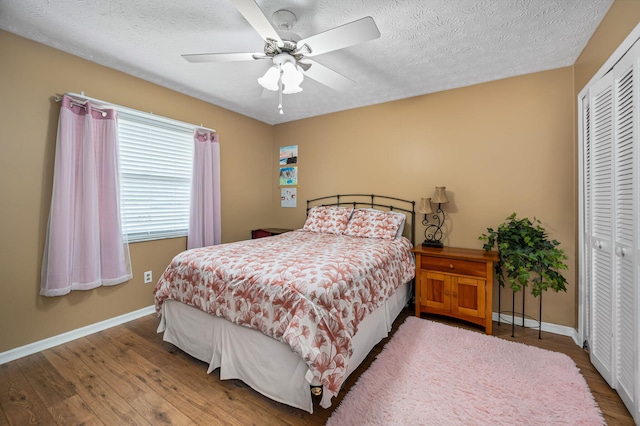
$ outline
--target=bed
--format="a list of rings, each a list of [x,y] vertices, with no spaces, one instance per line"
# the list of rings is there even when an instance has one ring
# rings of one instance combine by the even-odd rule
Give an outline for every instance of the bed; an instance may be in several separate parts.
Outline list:
[[[161,317],[158,332],[163,332],[163,339],[209,365],[208,373],[220,367],[220,379],[239,379],[269,398],[313,413],[313,391],[321,390],[320,407],[327,408],[350,373],[354,371],[376,344],[388,335],[394,320],[411,298],[415,264],[411,250],[415,235],[415,205],[413,201],[377,195],[347,194],[319,198],[307,201],[307,217],[303,228],[271,237],[188,250],[175,256],[156,285],[154,291],[156,310]]]

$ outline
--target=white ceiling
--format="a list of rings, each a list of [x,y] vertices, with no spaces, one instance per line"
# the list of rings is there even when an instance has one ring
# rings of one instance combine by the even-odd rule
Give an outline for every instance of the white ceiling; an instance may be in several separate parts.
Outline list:
[[[179,55],[188,53],[237,52],[263,52],[264,41],[228,0],[0,0],[0,28],[106,66],[110,67],[270,124],[275,124],[514,76],[572,65],[612,4],[613,0],[303,0],[256,1],[268,19],[279,9],[289,9],[298,17],[292,31],[303,38],[367,16],[373,17],[381,33],[380,38],[340,50],[317,56],[313,59],[358,83],[346,92],[334,91],[308,78],[302,83],[303,92],[284,96],[284,115],[278,114],[276,92],[264,92],[257,80],[271,64],[266,60],[232,63],[188,63]]]

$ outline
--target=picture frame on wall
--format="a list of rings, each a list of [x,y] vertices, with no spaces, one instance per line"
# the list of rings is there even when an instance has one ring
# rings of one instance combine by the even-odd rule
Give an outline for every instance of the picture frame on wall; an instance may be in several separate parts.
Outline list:
[[[281,207],[290,208],[295,208],[297,204],[296,202],[297,198],[297,188],[293,187],[294,188],[281,188]]]
[[[288,146],[280,147],[279,164],[282,165],[293,164],[297,164],[298,156],[298,145]]]
[[[280,178],[280,182],[279,182],[281,186],[290,186],[298,184],[298,166],[286,166],[284,167],[280,167],[280,172],[279,174]]]

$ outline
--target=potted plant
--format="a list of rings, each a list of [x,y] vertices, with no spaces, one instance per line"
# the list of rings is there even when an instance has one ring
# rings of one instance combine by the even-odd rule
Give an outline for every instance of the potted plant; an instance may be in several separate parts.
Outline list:
[[[518,292],[530,284],[532,294],[537,297],[544,291],[551,288],[557,292],[561,290],[566,292],[566,279],[559,271],[568,268],[564,261],[568,258],[563,250],[558,247],[560,243],[555,240],[549,240],[545,230],[538,219],[534,218],[532,222],[529,218],[520,219],[516,218],[516,213],[512,213],[496,230],[487,227],[487,233],[481,235],[479,239],[486,242],[483,246],[484,250],[491,251],[497,243],[500,258],[495,267],[500,286],[505,287],[505,277],[514,292]]]

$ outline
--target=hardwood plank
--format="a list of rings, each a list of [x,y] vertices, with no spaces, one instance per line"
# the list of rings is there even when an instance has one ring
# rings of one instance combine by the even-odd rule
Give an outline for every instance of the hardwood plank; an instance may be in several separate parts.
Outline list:
[[[51,425],[55,425],[56,423],[39,396],[31,386],[24,375],[21,369],[21,365],[16,361],[9,363],[0,365],[0,405],[7,420],[7,424],[26,425],[32,424]]]
[[[87,426],[96,425],[94,426],[104,425],[84,402],[80,396],[75,395],[56,404],[49,408],[53,417],[55,420],[57,425],[80,425]]]
[[[1,405],[0,408],[0,426],[4,426],[9,425],[9,422],[4,412],[4,410]]]
[[[46,356],[49,361],[61,375],[76,384],[77,394],[81,397],[84,404],[101,419],[109,419],[109,423],[126,424],[139,424],[146,425],[150,424],[119,395],[113,390],[102,376],[96,374],[65,344],[46,351]]]
[[[154,314],[152,314],[124,324],[122,325],[149,341],[158,343],[159,344],[165,343],[162,338],[163,334],[156,332],[161,319]]]
[[[112,389],[113,393],[119,395],[127,401],[131,407],[137,413],[135,417],[141,417],[140,424],[166,424],[185,425],[194,424],[192,420],[175,407],[162,398],[143,382],[138,379],[135,374],[125,368],[122,364],[123,356],[126,356],[126,352],[117,349],[111,352],[113,356],[107,354],[99,349],[87,339],[79,339],[67,344],[78,360],[85,362],[93,373],[100,376]],[[109,413],[102,413],[101,418],[108,419],[107,423],[112,424],[117,421],[117,424],[122,424],[120,420]],[[113,348],[110,344],[106,348]]]
[[[169,344],[163,343],[162,347],[166,350],[159,350],[148,344],[148,340],[141,337],[137,334],[125,327],[116,331],[112,329],[102,332],[102,336],[114,345],[126,353],[135,353],[156,365],[162,365],[165,372],[173,374],[189,381],[194,390],[201,391],[204,387],[208,387],[208,383],[202,381],[202,372],[193,367],[198,366],[206,371],[206,364],[187,355],[182,351]]]
[[[130,376],[136,377],[139,381],[138,386],[142,383],[151,391],[153,385],[150,381],[161,372],[159,366],[165,371],[172,371],[186,381],[190,383],[192,391],[199,391],[208,385],[203,382],[203,375],[206,376],[206,364],[192,358],[175,348],[169,348],[172,352],[156,347],[150,346],[146,349],[137,346],[145,345],[144,341],[135,342],[134,334],[123,328],[114,335],[109,336],[108,330],[88,337],[88,341],[105,353],[107,357],[118,360],[119,365],[126,370]],[[147,376],[141,374],[141,367],[147,367],[153,375]]]
[[[25,376],[33,388],[38,394],[46,406],[49,407],[67,399],[77,394],[73,383],[67,380],[53,367],[42,353],[37,353],[27,357],[21,358],[17,362]]]
[[[138,328],[134,329],[130,326],[126,328],[132,333],[125,339],[128,346],[150,361],[157,365],[163,365],[163,369],[171,375],[206,396],[215,388],[215,393],[208,398],[218,398],[220,389],[224,392],[228,416],[239,416],[249,422],[261,414],[271,413],[274,404],[278,404],[277,415],[270,419],[269,424],[287,424],[298,425],[305,418],[300,414],[305,412],[287,405],[278,403],[264,396],[239,380],[220,380],[218,370],[206,375],[207,364],[195,359],[177,348],[161,340],[159,341],[165,346],[170,357],[160,351],[152,350],[147,341],[141,334],[155,340],[158,339],[158,334],[151,336],[147,334],[150,327],[141,327],[141,333],[137,333]],[[246,418],[246,408],[237,408],[238,413],[229,410],[229,403],[242,407],[246,398],[251,398],[253,402],[251,418]],[[185,366],[193,374],[188,377],[185,376]],[[154,331],[157,327],[157,319],[152,326]],[[116,340],[122,340],[123,335],[119,334]]]
[[[154,392],[148,392],[140,395],[131,402],[132,406],[153,425],[179,425],[218,424],[218,422],[210,422],[196,423],[171,404],[168,404],[166,400]]]
[[[113,389],[124,399],[128,401],[135,399],[141,394],[151,392],[151,388],[137,378],[136,375],[127,370],[119,361],[121,356],[119,351],[108,353],[94,345],[89,339],[78,339],[67,344],[71,350],[75,353],[79,360],[83,361],[95,374],[103,378],[109,385]]]
[[[175,355],[167,360],[161,352],[150,348],[142,349],[143,343],[140,337],[123,327],[112,340],[108,336],[110,330],[91,336],[93,343],[104,338],[104,344],[116,348],[122,353],[126,353],[127,357],[121,357],[119,361],[160,396],[173,405],[198,424],[215,424],[222,421],[229,424],[245,425],[251,423],[251,416],[255,416],[257,410],[253,409],[248,413],[243,401],[239,402],[229,398],[224,388],[208,385],[209,380],[203,363],[197,361],[203,369],[198,374],[194,374],[193,364],[187,366],[181,362],[183,369],[176,369]],[[135,349],[142,350],[141,356]]]

